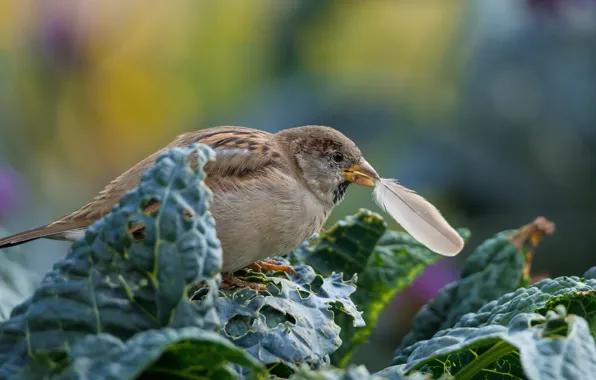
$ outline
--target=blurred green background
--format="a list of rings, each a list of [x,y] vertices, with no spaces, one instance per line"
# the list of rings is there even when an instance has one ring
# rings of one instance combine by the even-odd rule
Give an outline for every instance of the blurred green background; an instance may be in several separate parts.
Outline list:
[[[458,277],[457,266],[477,244],[500,230],[519,227],[541,214],[557,223],[557,233],[543,242],[535,259],[535,273],[579,275],[596,262],[590,243],[596,220],[596,6],[589,0],[521,0],[233,1],[74,1],[0,0],[0,225],[13,232],[44,224],[83,205],[115,176],[184,131],[220,125],[240,125],[272,131],[307,124],[330,125],[352,138],[383,177],[395,177],[433,202],[454,226],[470,227],[474,238],[462,254],[432,267],[386,310],[370,342],[359,351],[353,361],[367,364],[371,371],[384,367],[409,326],[412,315],[446,283]],[[68,250],[68,243],[38,240],[25,246],[27,266],[42,274]],[[332,221],[365,207],[376,210],[369,190],[353,188],[332,217]]]

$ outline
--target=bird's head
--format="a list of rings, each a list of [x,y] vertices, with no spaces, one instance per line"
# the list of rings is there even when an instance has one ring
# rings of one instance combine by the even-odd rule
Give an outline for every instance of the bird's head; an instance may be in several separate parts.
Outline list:
[[[335,129],[323,126],[305,126],[283,130],[277,133],[279,139],[288,146],[289,159],[293,161],[299,175],[305,182],[310,189],[322,202],[332,205],[336,205],[342,201],[349,184],[352,183],[373,188],[379,177],[375,170],[364,158],[360,150],[353,141]]]

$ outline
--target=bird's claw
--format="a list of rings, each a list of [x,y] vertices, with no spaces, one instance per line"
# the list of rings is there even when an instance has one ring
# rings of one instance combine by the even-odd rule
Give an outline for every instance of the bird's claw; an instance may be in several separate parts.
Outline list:
[[[266,261],[259,261],[255,263],[250,265],[249,268],[259,272],[263,269],[267,270],[282,271],[292,275],[297,276],[297,273],[292,266],[288,265],[278,264],[275,261],[270,260]]]

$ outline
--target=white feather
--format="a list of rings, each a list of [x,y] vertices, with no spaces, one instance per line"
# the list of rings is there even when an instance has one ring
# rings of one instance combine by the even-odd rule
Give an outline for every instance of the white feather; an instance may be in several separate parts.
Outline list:
[[[373,193],[375,202],[395,219],[412,237],[433,251],[446,256],[455,256],[463,249],[464,241],[460,236],[448,223],[434,206],[417,193],[398,184],[395,180],[387,179],[379,179]]]

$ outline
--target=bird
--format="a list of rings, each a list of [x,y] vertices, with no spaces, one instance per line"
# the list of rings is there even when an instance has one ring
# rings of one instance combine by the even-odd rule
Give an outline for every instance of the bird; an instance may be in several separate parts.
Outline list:
[[[164,148],[152,154],[127,170],[105,186],[92,201],[80,208],[48,224],[1,239],[0,248],[10,247],[41,238],[75,241],[83,236],[87,227],[110,212],[112,208],[126,192],[139,185],[143,174],[153,165],[161,154],[174,147],[184,147],[199,143],[209,146],[215,153],[215,159],[204,166],[206,176],[205,183],[213,193],[210,210],[215,221],[216,234],[221,243],[223,254],[222,279],[226,286],[246,286],[264,291],[264,285],[244,281],[234,276],[234,272],[247,267],[257,270],[279,270],[295,275],[292,266],[278,264],[267,258],[284,256],[321,230],[334,208],[343,201],[350,183],[373,188],[380,177],[353,141],[337,130],[328,126],[309,125],[279,130],[275,133],[239,126],[219,126],[180,134]],[[150,213],[158,210],[159,204],[150,204],[145,211]],[[137,233],[143,226],[135,226],[128,232]]]

